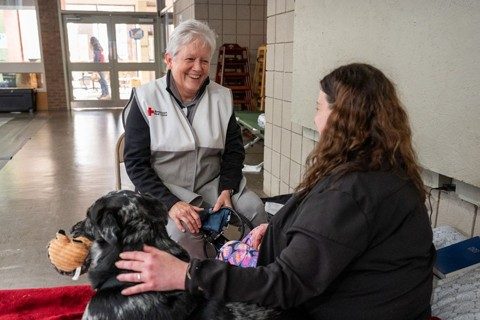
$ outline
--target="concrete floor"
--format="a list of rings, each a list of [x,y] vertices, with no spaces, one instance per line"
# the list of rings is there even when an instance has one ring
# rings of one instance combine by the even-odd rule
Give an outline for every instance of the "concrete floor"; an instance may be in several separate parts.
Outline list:
[[[114,148],[117,139],[123,131],[121,121],[120,110],[55,112],[36,115],[45,119],[45,123],[0,170],[0,289],[39,287],[49,287],[63,285],[75,285],[89,282],[84,274],[76,283],[68,277],[58,274],[51,265],[48,259],[46,246],[60,228],[69,230],[72,225],[83,218],[87,209],[96,199],[114,189],[115,185],[114,166]],[[247,150],[246,164],[255,164],[263,160],[263,147],[261,143]],[[249,187],[263,197],[263,173],[258,174],[246,174]],[[133,188],[123,169],[122,176],[123,187],[129,189]]]

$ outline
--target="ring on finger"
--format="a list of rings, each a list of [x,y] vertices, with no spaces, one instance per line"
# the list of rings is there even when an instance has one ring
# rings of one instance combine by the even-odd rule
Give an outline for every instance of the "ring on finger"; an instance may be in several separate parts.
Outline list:
[[[140,281],[141,281],[141,273],[137,273],[137,280]]]

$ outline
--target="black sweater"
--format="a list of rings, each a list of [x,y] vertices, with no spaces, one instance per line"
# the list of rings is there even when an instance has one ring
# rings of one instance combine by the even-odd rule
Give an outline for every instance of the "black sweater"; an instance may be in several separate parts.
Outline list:
[[[308,313],[314,319],[388,319],[393,320],[426,319],[430,313],[430,299],[432,288],[432,267],[436,251],[432,244],[432,233],[425,207],[412,183],[391,172],[375,172],[351,173],[339,179],[327,178],[318,183],[302,201],[292,197],[281,211],[276,214],[272,220],[262,243],[257,268],[242,268],[230,266],[219,261],[207,260],[193,260],[186,281],[187,290],[203,294],[207,297],[255,303],[272,307],[288,308],[297,307]]]

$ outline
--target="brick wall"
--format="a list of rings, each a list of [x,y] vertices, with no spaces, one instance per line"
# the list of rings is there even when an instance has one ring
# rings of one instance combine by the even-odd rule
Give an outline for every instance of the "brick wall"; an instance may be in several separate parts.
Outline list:
[[[43,57],[48,104],[48,109],[67,109],[66,91],[64,77],[61,42],[60,27],[58,15],[58,5],[57,1],[45,0],[38,0],[38,10]]]

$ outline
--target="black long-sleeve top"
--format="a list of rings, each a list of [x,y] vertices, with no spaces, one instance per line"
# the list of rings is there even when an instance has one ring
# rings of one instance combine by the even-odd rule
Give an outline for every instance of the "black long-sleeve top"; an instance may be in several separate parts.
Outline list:
[[[432,288],[432,267],[436,251],[432,244],[432,232],[424,203],[411,182],[392,173],[376,171],[350,173],[338,180],[334,177],[327,178],[318,183],[303,200],[292,197],[281,211],[273,217],[261,246],[257,268],[241,268],[228,265],[220,261],[192,259],[185,283],[186,290],[212,298],[255,303],[270,307],[299,308],[314,319],[387,319],[392,320],[427,319],[430,312],[430,299]]]

